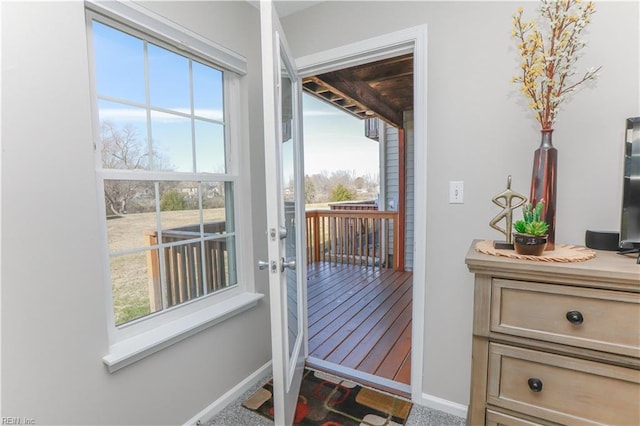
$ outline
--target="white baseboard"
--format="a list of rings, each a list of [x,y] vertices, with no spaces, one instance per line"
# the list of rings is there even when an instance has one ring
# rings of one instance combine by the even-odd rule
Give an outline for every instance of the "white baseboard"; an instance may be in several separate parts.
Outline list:
[[[269,361],[253,373],[224,394],[208,406],[186,422],[185,421],[184,426],[191,426],[199,424],[203,424],[214,416],[245,392],[257,383],[271,374],[272,361]]]
[[[417,402],[420,405],[447,413],[453,415],[464,418],[468,417],[467,416],[468,406],[447,400],[424,393],[422,393],[421,400]]]

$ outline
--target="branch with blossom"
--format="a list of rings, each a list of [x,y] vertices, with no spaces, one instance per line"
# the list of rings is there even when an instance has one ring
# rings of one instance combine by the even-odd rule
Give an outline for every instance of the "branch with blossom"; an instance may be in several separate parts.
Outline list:
[[[596,11],[592,2],[584,3],[580,0],[541,0],[540,14],[546,35],[537,27],[534,19],[528,22],[523,21],[523,8],[519,7],[517,13],[513,15],[513,25],[512,36],[518,40],[518,47],[522,60],[521,67],[522,73],[512,78],[512,83],[520,83],[520,90],[529,101],[529,106],[533,111],[543,130],[551,130],[557,116],[560,104],[583,83],[597,78],[600,67],[588,69],[578,81],[570,82],[575,73],[574,69],[580,52],[587,44],[578,38]]]

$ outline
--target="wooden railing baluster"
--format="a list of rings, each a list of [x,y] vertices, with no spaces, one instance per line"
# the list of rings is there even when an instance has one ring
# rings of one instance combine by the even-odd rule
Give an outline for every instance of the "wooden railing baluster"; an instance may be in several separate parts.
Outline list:
[[[149,280],[149,294],[151,313],[167,308],[228,286],[227,243],[226,239],[207,240],[203,242],[198,239],[202,237],[199,224],[170,229],[162,230],[162,242],[160,243],[156,232],[147,232],[147,243],[153,248],[147,252],[147,265]],[[225,232],[225,221],[204,223],[204,237]],[[164,263],[164,291],[162,287],[160,260],[161,255]],[[181,241],[193,240],[193,241],[180,244]],[[163,290],[165,298],[164,305],[162,299]]]
[[[147,269],[149,277],[148,287],[150,303],[150,312],[156,312],[162,309],[162,295],[158,249],[153,249],[148,251],[147,252]],[[148,245],[152,247],[157,245],[157,234],[154,232],[148,232],[146,235]]]
[[[313,228],[307,230],[307,243],[308,259],[310,263],[317,261],[329,261],[334,264],[343,263],[375,268],[397,268],[397,260],[394,255],[398,253],[397,233],[393,232],[397,226],[397,212],[393,212],[369,210],[316,210],[306,212],[307,222],[307,227]]]

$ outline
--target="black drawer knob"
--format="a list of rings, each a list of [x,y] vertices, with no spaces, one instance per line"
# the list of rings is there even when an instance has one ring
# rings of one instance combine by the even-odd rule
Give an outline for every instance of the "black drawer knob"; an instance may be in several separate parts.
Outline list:
[[[584,319],[583,315],[578,311],[570,311],[566,313],[566,316],[567,320],[573,324],[578,325],[583,323]]]
[[[537,378],[531,378],[529,379],[528,380],[528,385],[531,391],[536,392],[541,392],[543,385],[543,381]]]

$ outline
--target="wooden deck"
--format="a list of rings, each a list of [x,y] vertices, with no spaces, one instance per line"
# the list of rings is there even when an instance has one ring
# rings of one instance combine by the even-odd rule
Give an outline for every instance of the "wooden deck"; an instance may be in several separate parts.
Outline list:
[[[408,385],[410,381],[412,300],[412,273],[346,264],[334,264],[327,262],[317,262],[310,265],[308,271],[308,324],[310,357],[336,364],[342,367]]]

